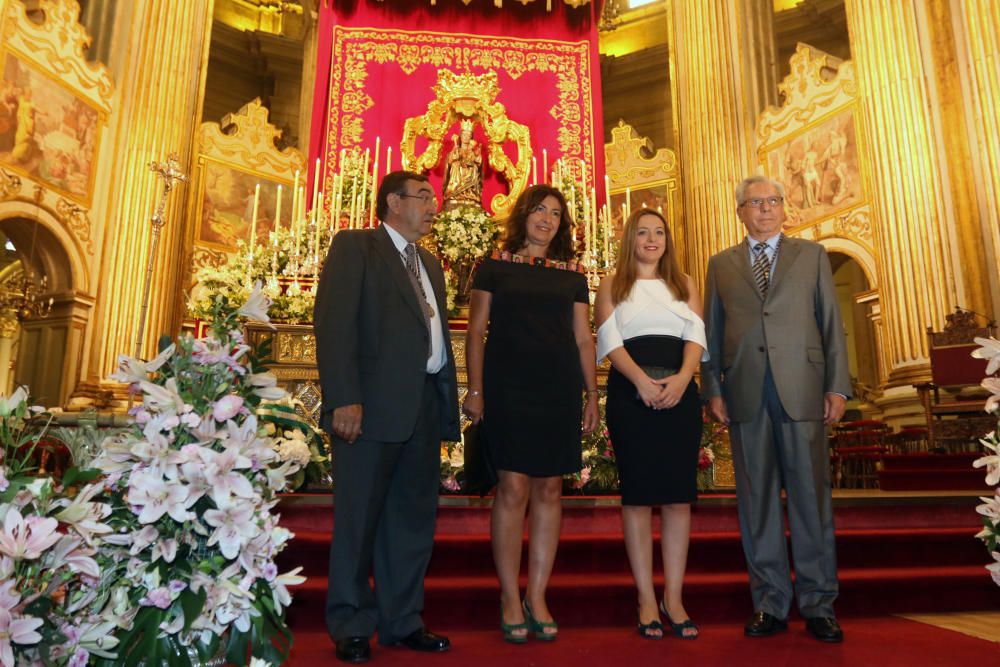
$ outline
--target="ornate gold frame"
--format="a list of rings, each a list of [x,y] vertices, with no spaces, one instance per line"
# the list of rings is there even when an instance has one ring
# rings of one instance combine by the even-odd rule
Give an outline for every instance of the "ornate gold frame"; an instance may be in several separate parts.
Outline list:
[[[242,107],[238,112],[227,114],[220,123],[202,123],[199,129],[194,159],[194,172],[196,187],[189,189],[188,218],[191,222],[191,235],[193,246],[190,268],[192,273],[204,266],[219,266],[228,261],[229,254],[226,246],[199,241],[202,223],[202,209],[205,193],[205,177],[209,164],[218,164],[256,177],[260,180],[287,186],[289,190],[288,206],[290,206],[290,192],[296,170],[301,170],[304,179],[306,168],[305,158],[299,150],[289,148],[279,151],[273,141],[281,135],[281,130],[268,122],[268,111],[257,98]]]
[[[460,119],[478,120],[483,127],[489,141],[487,156],[490,166],[505,177],[510,187],[509,193],[494,195],[490,204],[493,214],[498,217],[505,217],[527,185],[533,155],[529,127],[507,118],[505,106],[495,101],[500,90],[496,71],[491,71],[479,76],[469,73],[458,74],[448,69],[440,69],[437,82],[432,89],[436,95],[422,116],[410,118],[405,121],[401,144],[402,163],[404,168],[422,173],[434,168],[441,160],[443,141],[449,129]],[[516,142],[518,150],[517,163],[513,163],[503,150],[503,143],[509,140]],[[418,157],[415,153],[417,136],[428,139],[428,147]]]
[[[851,114],[855,131],[861,191],[860,200],[835,209],[804,223],[796,219],[794,210],[790,213],[789,235],[810,237],[853,257],[863,266],[873,289],[878,285],[874,247],[872,213],[868,172],[863,148],[866,142],[863,124],[859,111],[854,64],[850,61],[840,62],[832,56],[800,42],[790,61],[791,72],[778,87],[785,100],[780,107],[768,107],[759,116],[756,128],[757,157],[763,173],[769,173],[769,155],[841,115]]]

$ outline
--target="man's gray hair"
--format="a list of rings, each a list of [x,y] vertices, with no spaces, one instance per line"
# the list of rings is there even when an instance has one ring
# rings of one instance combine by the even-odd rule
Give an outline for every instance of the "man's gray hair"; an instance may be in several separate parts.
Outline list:
[[[747,188],[751,185],[759,183],[766,183],[772,185],[780,196],[784,199],[785,193],[783,184],[766,176],[758,174],[743,179],[737,186],[735,190],[735,198],[738,206],[742,206],[745,202],[745,193]]]

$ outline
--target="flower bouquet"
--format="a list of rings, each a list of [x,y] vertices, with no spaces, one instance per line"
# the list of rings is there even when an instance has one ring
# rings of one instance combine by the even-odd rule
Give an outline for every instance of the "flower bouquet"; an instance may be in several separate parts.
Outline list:
[[[977,507],[977,511],[983,518],[984,528],[975,536],[984,542],[994,561],[987,566],[993,581],[1000,586],[1000,531],[1000,488],[996,488],[992,496],[980,498],[984,502]],[[981,347],[971,353],[973,357],[989,360],[986,371],[987,376],[980,384],[992,394],[985,403],[985,411],[994,414],[1000,419],[1000,379],[995,375],[1000,368],[1000,342],[993,338],[986,339],[976,337],[974,342]],[[988,453],[973,463],[976,468],[986,467],[986,485],[993,487],[1000,483],[1000,440],[995,429],[979,440]]]
[[[439,253],[447,265],[449,282],[453,284],[457,301],[461,303],[467,300],[472,278],[472,271],[476,263],[491,251],[495,240],[500,232],[500,227],[496,220],[480,207],[467,205],[440,212],[432,225]]]
[[[112,511],[108,505],[92,500],[102,487],[93,481],[99,472],[67,469],[59,485],[51,477],[37,476],[32,457],[50,422],[40,408],[28,408],[26,391],[21,387],[8,398],[0,397],[0,563],[0,665],[6,667],[23,664],[68,665],[83,666],[92,658],[113,658],[118,639],[110,635],[112,611],[95,585],[101,574],[96,552],[102,536],[112,529],[103,521]]]
[[[239,311],[225,294],[213,298],[209,334],[199,340],[187,335],[168,345],[149,363],[123,356],[113,379],[127,383],[142,399],[132,410],[134,426],[106,441],[94,465],[107,475],[104,483],[111,512],[103,521],[112,531],[104,537],[99,589],[113,610],[118,656],[98,661],[107,665],[185,665],[212,660],[223,652],[227,662],[244,666],[253,658],[280,665],[293,643],[283,614],[291,599],[287,586],[305,581],[298,569],[279,575],[274,559],[293,535],[278,524],[276,495],[300,469],[305,458],[298,437],[270,438],[257,412],[262,402],[282,399],[286,394],[259,362],[267,349],[253,349],[243,341],[239,316],[266,322],[268,301],[257,284]],[[265,410],[275,430],[307,432],[292,408],[273,403]]]

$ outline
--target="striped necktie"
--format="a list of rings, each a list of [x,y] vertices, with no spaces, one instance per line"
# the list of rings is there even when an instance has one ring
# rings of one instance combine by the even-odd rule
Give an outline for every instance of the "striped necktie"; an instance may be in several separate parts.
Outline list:
[[[767,295],[769,285],[771,264],[767,256],[766,251],[767,244],[764,242],[760,242],[753,246],[754,258],[754,262],[752,267],[754,278],[762,296]]]

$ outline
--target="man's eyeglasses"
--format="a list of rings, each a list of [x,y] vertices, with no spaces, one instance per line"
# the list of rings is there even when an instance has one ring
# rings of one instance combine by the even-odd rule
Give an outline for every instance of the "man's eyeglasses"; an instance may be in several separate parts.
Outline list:
[[[438,201],[436,196],[425,192],[425,193],[414,194],[400,193],[398,196],[402,198],[410,198],[419,199],[425,206],[430,205],[437,206]]]
[[[778,196],[774,196],[766,198],[756,198],[747,200],[741,205],[759,209],[766,201],[769,207],[773,208],[783,204],[785,198]]]

